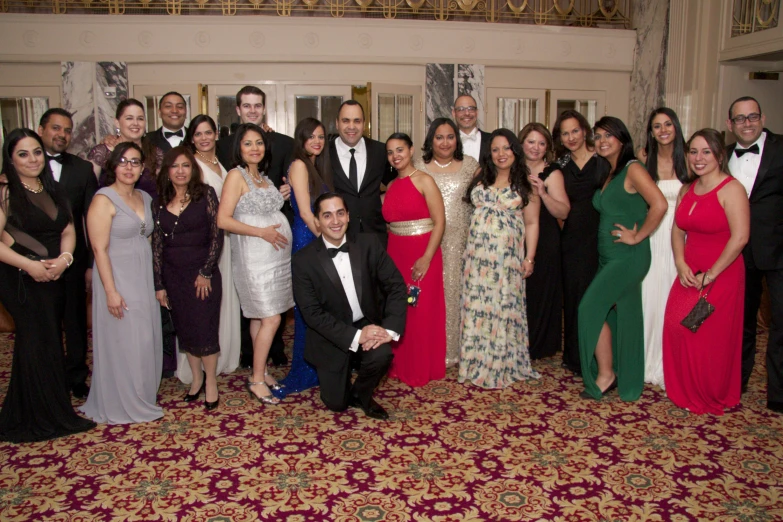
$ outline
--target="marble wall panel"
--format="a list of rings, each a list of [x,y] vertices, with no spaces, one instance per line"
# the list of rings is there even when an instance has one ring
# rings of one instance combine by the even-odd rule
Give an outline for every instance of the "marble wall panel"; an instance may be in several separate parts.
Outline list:
[[[85,157],[91,148],[108,134],[113,134],[115,114],[118,103],[128,97],[128,84],[127,65],[123,62],[61,62],[62,78],[63,107],[73,114],[74,130],[69,152]],[[104,93],[114,87],[114,94],[109,96]]]
[[[634,2],[633,11],[633,23],[637,33],[633,70],[631,74],[631,82],[629,110],[627,125],[637,149],[645,145],[646,141],[645,135],[647,118],[652,110],[663,105],[664,100],[666,63],[670,4],[669,0],[659,2],[639,1]]]
[[[95,144],[94,82],[95,76],[95,62],[61,62],[62,84],[62,94],[63,108],[71,112],[74,124],[71,144],[68,152],[85,157],[87,153]]]
[[[425,85],[426,95],[426,111],[425,109],[426,128],[428,129],[433,120],[439,117],[451,117],[451,109],[453,105],[455,89],[455,64],[426,64],[426,81]]]
[[[484,80],[485,76],[484,65],[478,64],[458,64],[457,69],[457,92],[455,97],[463,95],[471,95],[476,101],[478,116],[478,127],[483,130],[486,117]]]

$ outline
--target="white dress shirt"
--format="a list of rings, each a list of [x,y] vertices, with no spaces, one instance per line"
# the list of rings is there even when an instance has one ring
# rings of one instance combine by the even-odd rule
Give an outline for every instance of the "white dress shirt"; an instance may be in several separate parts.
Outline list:
[[[352,310],[352,319],[354,323],[364,317],[359,301],[354,282],[351,264],[349,255],[344,252],[338,252],[336,256],[332,259],[341,281],[344,290]],[[356,352],[359,347],[359,341],[361,334],[361,329],[358,329],[349,348],[351,351]],[[339,248],[347,241],[345,236],[340,244],[336,246],[330,243],[322,236],[322,239],[327,248]],[[395,341],[399,339],[399,335],[391,330],[386,330]]]
[[[358,184],[357,191],[362,185],[367,163],[367,152],[363,136],[356,145],[354,155],[357,165],[357,180]],[[346,175],[349,176],[351,155],[349,146],[345,144],[339,136],[335,140],[337,154],[341,165]]]
[[[757,144],[759,149],[759,154],[745,153],[739,158],[733,151],[728,163],[729,170],[733,177],[741,182],[749,197],[757,176],[760,164],[766,138],[766,132],[762,132],[760,136],[749,148]],[[737,143],[735,148],[743,148]]]
[[[182,143],[184,139],[184,135],[187,131],[186,127],[183,126],[181,129],[183,136],[182,137],[176,136],[166,137],[164,132],[179,132],[179,130],[173,130],[169,129],[164,126],[161,126],[164,138],[168,141],[173,148],[178,146]]]
[[[59,162],[53,159],[48,158],[49,154],[47,157],[51,171],[55,181],[59,182],[62,172],[63,165]],[[61,154],[53,154],[52,157],[57,157],[61,156]]]
[[[481,135],[477,126],[468,134],[467,134],[460,130],[459,136],[463,146],[463,153],[472,157],[478,161],[480,160],[481,140]]]

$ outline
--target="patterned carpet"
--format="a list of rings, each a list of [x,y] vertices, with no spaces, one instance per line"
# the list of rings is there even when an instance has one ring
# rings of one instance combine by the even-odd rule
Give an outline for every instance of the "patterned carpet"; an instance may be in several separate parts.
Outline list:
[[[623,404],[614,393],[602,403],[580,400],[581,383],[551,359],[535,363],[543,378],[500,391],[486,391],[458,384],[452,369],[445,380],[414,390],[393,380],[383,383],[377,397],[391,412],[390,422],[372,421],[356,409],[335,415],[321,407],[314,389],[272,408],[249,400],[243,386],[248,370],[220,378],[221,408],[208,414],[199,403],[188,405],[179,400],[186,390],[176,379],[165,379],[159,393],[165,416],[162,421],[130,426],[101,426],[92,432],[45,443],[22,445],[0,444],[0,521],[210,521],[214,522],[283,521],[600,521],[605,522],[706,520],[756,522],[783,520],[783,417],[766,411],[762,369],[758,369],[740,407],[722,417],[694,416],[673,406],[659,389],[648,387],[638,403]],[[12,336],[0,333],[0,392],[6,389],[11,361]]]

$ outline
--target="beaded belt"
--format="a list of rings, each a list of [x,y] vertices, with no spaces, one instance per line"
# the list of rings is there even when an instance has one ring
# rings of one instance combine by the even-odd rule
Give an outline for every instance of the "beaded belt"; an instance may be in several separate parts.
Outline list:
[[[425,234],[432,231],[434,227],[434,224],[431,218],[424,218],[424,219],[396,222],[389,223],[390,232],[395,235],[402,236],[413,236]]]

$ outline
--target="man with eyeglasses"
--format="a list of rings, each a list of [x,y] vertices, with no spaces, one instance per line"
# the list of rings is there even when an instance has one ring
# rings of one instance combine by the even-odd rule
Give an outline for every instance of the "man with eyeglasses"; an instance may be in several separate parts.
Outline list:
[[[463,146],[463,153],[471,156],[477,160],[480,160],[480,154],[489,144],[490,133],[482,131],[477,127],[477,119],[478,113],[477,104],[474,98],[469,95],[463,95],[457,98],[452,109],[452,116],[458,126],[460,136]]]
[[[765,120],[758,101],[751,97],[740,97],[731,104],[726,124],[738,142],[727,147],[729,172],[743,184],[749,196],[751,217],[750,238],[743,252],[746,270],[742,370],[742,388],[745,392],[754,364],[756,349],[756,326],[762,291],[762,279],[766,279],[771,305],[772,318],[769,330],[767,353],[767,408],[783,414],[783,136],[777,135],[764,128]]]

